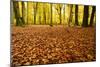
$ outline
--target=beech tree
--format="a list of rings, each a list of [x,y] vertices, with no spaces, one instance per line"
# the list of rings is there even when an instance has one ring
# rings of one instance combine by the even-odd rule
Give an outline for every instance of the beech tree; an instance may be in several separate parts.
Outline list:
[[[90,25],[88,26],[93,26],[93,22],[95,14],[96,8],[96,6],[92,6],[92,11],[90,21]]]
[[[55,7],[56,11],[57,10],[59,17],[60,23],[59,24],[63,23],[62,22],[62,10],[63,4],[57,4]]]
[[[37,8],[38,4],[37,2],[33,8],[34,8],[34,24],[36,24],[36,20]]]
[[[50,12],[51,16],[50,21],[50,26],[52,26],[52,2],[50,5]]]
[[[78,22],[78,5],[75,5],[75,25],[79,25]]]
[[[25,20],[26,18],[25,19],[26,14],[25,11],[26,13],[25,8],[25,4],[23,0],[22,5],[22,23],[25,24]]]
[[[89,7],[90,6],[86,5],[84,6],[84,10],[83,14],[84,12],[83,18],[83,22],[82,26],[84,27],[88,27],[88,23],[89,11]]]
[[[73,12],[72,14],[73,5],[69,5],[70,9],[69,19],[68,22],[68,26],[70,26],[70,22],[72,22],[72,16]]]
[[[13,7],[16,20],[16,26],[19,26],[21,22],[21,19],[19,9],[19,2],[13,1]]]

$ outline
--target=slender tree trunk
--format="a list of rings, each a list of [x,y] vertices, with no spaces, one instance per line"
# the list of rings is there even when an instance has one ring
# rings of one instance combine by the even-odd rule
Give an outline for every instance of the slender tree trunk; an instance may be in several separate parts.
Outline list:
[[[25,24],[25,15],[26,17],[25,10],[25,4],[22,0],[22,23]]]
[[[63,13],[64,17],[63,21],[65,24],[65,3],[64,5]]]
[[[27,26],[28,24],[28,1],[27,3]]]
[[[29,24],[29,0],[27,3],[27,24]]]
[[[84,13],[83,18],[83,22],[82,26],[84,27],[88,27],[88,22],[89,10],[89,6],[85,5],[84,8]]]
[[[51,14],[50,26],[52,26],[52,3],[50,4],[51,12],[50,10]]]
[[[96,9],[96,6],[92,6],[92,11],[90,21],[90,25],[88,26],[93,26],[93,22]]]
[[[60,25],[62,22],[62,17],[61,10],[61,6],[60,8],[60,12],[59,16],[60,20]]]
[[[78,22],[78,5],[75,5],[75,25],[79,25]]]
[[[34,24],[36,24],[36,17],[37,9],[38,3],[36,3],[34,10]]]
[[[68,26],[70,26],[70,22],[72,22],[72,11],[73,5],[70,5],[70,16],[69,17]]]
[[[39,22],[41,25],[41,16],[39,16]]]
[[[46,23],[46,14],[45,10],[45,6],[44,4],[43,8],[44,20],[45,25]]]
[[[13,8],[16,20],[16,26],[19,26],[20,24],[20,16],[19,9],[19,5],[17,1],[13,1]]]

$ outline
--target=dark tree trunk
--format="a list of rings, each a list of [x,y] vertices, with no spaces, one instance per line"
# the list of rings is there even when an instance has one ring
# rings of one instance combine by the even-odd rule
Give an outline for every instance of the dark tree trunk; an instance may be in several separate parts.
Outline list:
[[[88,26],[93,26],[93,22],[96,9],[96,6],[92,6],[92,11],[90,21],[90,25]]]
[[[13,1],[13,8],[16,20],[16,26],[19,26],[21,21],[20,20],[20,16],[19,9],[19,5],[17,1]]]
[[[25,15],[26,17],[25,12],[25,4],[26,3],[22,2],[22,23],[25,24]]]
[[[75,5],[75,25],[79,25],[78,22],[78,5]]]
[[[83,22],[82,26],[84,27],[88,27],[88,22],[89,10],[89,6],[87,5],[85,6],[84,7],[84,13],[83,18]]]
[[[70,26],[70,22],[72,22],[72,13],[73,5],[70,5],[70,14],[68,22],[68,26]]]

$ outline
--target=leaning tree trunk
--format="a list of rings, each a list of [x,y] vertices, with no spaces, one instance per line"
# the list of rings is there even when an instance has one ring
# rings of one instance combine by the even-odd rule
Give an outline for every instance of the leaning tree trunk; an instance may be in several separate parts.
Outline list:
[[[92,11],[90,21],[90,25],[88,26],[93,26],[93,22],[96,9],[96,6],[92,6]]]
[[[78,22],[78,5],[75,5],[75,25],[79,25]]]
[[[83,22],[82,26],[84,27],[88,27],[88,21],[89,11],[89,7],[90,6],[86,5],[84,7],[84,13],[83,18]]]
[[[13,8],[16,20],[16,26],[19,26],[20,24],[20,14],[19,9],[19,5],[17,1],[13,1]]]
[[[72,22],[72,11],[73,5],[70,5],[70,14],[68,22],[68,26],[70,26],[70,22]]]

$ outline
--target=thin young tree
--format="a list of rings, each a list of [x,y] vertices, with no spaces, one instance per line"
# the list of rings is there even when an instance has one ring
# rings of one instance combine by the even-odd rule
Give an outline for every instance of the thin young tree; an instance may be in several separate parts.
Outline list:
[[[55,7],[55,8],[57,11],[59,16],[60,24],[62,23],[62,10],[63,4],[57,4]]]
[[[75,5],[75,25],[78,26],[79,25],[78,20],[78,5]]]
[[[28,1],[27,3],[27,26],[28,24]]]
[[[36,24],[36,19],[37,9],[38,3],[37,1],[34,7],[33,6],[34,10],[34,24]]]
[[[84,12],[82,13],[84,13],[83,17],[83,21],[82,26],[84,27],[88,27],[88,23],[89,11],[89,7],[90,6],[86,5],[84,7]]]
[[[72,16],[73,12],[72,14],[73,5],[69,5],[70,9],[70,13],[68,23],[69,28],[70,26],[70,22],[72,22],[72,20],[73,14]]]
[[[63,14],[64,20],[63,21],[65,24],[65,4],[62,6],[64,6],[63,10]]]
[[[88,26],[93,26],[93,22],[96,10],[96,6],[92,6],[92,11],[90,21],[90,25]]]
[[[47,4],[43,4],[43,9],[44,21],[45,25],[46,23],[46,16],[45,5]]]
[[[22,23],[25,24],[25,18],[26,14],[25,11],[26,13],[25,8],[25,3],[26,2],[22,1]]]
[[[50,3],[50,12],[51,15],[50,18],[51,16],[50,20],[51,18],[50,22],[50,26],[52,26],[52,3]]]

